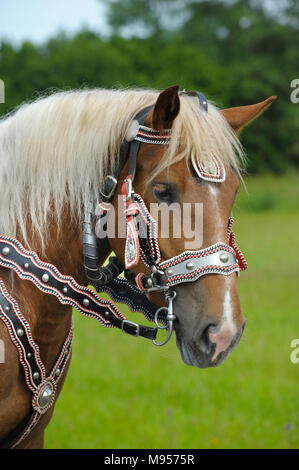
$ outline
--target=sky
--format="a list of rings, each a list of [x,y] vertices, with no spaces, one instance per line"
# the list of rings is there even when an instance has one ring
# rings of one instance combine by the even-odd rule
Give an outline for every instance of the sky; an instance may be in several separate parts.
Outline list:
[[[86,26],[95,31],[105,33],[107,29],[104,12],[104,8],[98,0],[0,0],[0,39],[6,38],[15,44],[19,44],[24,40],[30,40],[36,43],[42,43],[50,37],[55,35],[59,31],[63,30],[71,34]]]

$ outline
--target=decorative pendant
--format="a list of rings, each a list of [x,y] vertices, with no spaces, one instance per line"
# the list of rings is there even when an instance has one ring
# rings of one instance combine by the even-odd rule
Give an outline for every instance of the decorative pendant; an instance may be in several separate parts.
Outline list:
[[[125,264],[126,270],[137,264],[139,260],[139,255],[140,249],[138,236],[136,227],[132,216],[127,219],[127,233],[125,249]]]
[[[200,162],[199,159],[192,155],[191,159],[194,168],[198,176],[202,179],[206,181],[220,183],[224,181],[226,176],[225,169],[222,163],[212,155],[211,160],[204,163]]]
[[[56,385],[54,381],[50,378],[49,378],[42,382],[39,386],[35,392],[32,401],[32,406],[38,413],[43,414],[53,405],[55,396]]]

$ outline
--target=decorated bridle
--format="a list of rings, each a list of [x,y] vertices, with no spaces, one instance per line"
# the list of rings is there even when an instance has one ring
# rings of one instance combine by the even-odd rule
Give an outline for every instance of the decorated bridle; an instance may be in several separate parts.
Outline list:
[[[103,291],[108,292],[113,300],[128,303],[135,301],[135,291],[136,285],[141,293],[159,291],[164,293],[167,306],[156,309],[153,305],[149,303],[146,296],[139,295],[139,305],[134,305],[134,310],[141,310],[149,320],[154,321],[157,329],[165,329],[169,332],[167,337],[162,343],[153,339],[154,344],[160,346],[166,344],[171,337],[175,316],[173,312],[173,301],[177,293],[170,288],[182,283],[195,281],[207,274],[220,274],[227,275],[247,268],[247,262],[235,242],[235,235],[232,229],[234,218],[230,217],[227,231],[228,239],[228,244],[220,242],[201,250],[186,251],[170,259],[161,262],[161,258],[158,237],[157,223],[148,210],[141,196],[134,191],[133,184],[135,176],[138,151],[141,143],[160,145],[168,145],[171,138],[171,130],[165,130],[162,134],[144,125],[147,114],[154,107],[150,106],[137,113],[130,127],[125,140],[122,145],[120,163],[114,175],[108,175],[105,181],[99,204],[100,213],[97,221],[94,215],[94,204],[91,203],[86,213],[83,240],[84,263],[90,283],[96,287],[97,291]],[[129,159],[128,175],[122,183],[121,192],[124,203],[124,212],[126,219],[126,238],[124,258],[125,266],[115,257],[111,257],[108,266],[99,268],[97,245],[97,238],[95,232],[95,225],[107,220],[105,216],[111,208],[111,202],[114,196],[124,164]],[[205,168],[197,158],[192,157],[193,167],[200,178],[209,182],[220,183],[224,181],[226,176],[224,166],[213,156],[210,168]],[[135,275],[130,269],[138,263],[140,257],[146,267],[151,270],[151,275],[147,276],[142,273]],[[198,97],[199,103],[204,112],[208,112],[208,105],[205,97],[201,92],[181,92],[181,94]],[[122,282],[121,297],[117,288],[114,282]],[[124,271],[124,279],[117,277]],[[139,326],[135,324],[137,334]]]
[[[160,145],[168,145],[171,138],[171,130],[165,130],[162,134],[144,125],[146,116],[153,106],[149,106],[139,112],[134,118],[120,150],[119,163],[113,174],[106,177],[100,195],[100,201],[91,201],[86,207],[83,229],[83,260],[89,283],[95,287],[98,292],[106,292],[112,300],[104,300],[92,289],[79,285],[72,277],[61,274],[55,266],[40,260],[36,253],[29,251],[17,240],[11,237],[0,235],[0,266],[14,271],[21,279],[32,281],[41,292],[55,296],[60,303],[74,307],[85,316],[97,319],[105,327],[116,327],[133,336],[142,336],[152,340],[155,345],[160,346],[166,344],[172,335],[175,316],[172,304],[177,293],[171,288],[182,283],[195,281],[207,274],[218,274],[227,275],[247,268],[246,260],[235,242],[235,236],[232,230],[233,218],[229,218],[228,231],[228,244],[220,242],[200,250],[187,251],[162,262],[159,245],[157,223],[148,210],[141,196],[134,192],[133,184],[136,171],[137,157],[141,143]],[[45,368],[39,355],[39,349],[32,337],[30,327],[17,302],[8,292],[0,278],[0,318],[6,325],[12,341],[17,348],[20,362],[24,370],[26,383],[32,394],[32,411],[19,429],[1,443],[0,447],[15,447],[29,434],[39,421],[40,417],[53,405],[58,382],[70,357],[72,344],[73,328],[69,333],[51,372],[46,376]],[[96,224],[102,224],[111,207],[111,203],[120,179],[121,171],[129,160],[128,174],[121,185],[126,222],[125,265],[115,256],[110,257],[107,265],[99,268],[99,255],[95,230]],[[220,183],[225,180],[225,168],[216,158],[212,158],[212,165],[207,169],[193,156],[192,162],[194,169],[201,179],[211,182]],[[140,325],[126,319],[114,302],[126,303],[131,311],[142,312],[147,319],[155,323],[155,327]],[[167,306],[159,308],[147,299],[146,293],[159,292],[164,294]],[[208,112],[208,104],[203,94],[198,92],[182,92],[187,95],[197,97],[204,112]],[[151,273],[148,277],[144,273],[134,274],[131,268],[137,264],[140,258]],[[167,338],[161,342],[156,341],[157,333],[160,329],[168,331]],[[119,276],[124,271],[124,277]]]

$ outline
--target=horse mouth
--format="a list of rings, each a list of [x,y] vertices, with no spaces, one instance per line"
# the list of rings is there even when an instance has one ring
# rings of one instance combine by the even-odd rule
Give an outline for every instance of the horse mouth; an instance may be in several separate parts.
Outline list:
[[[245,325],[245,320],[241,327],[237,328],[230,337],[230,341],[223,344],[224,348],[219,347],[219,341],[213,342],[214,339],[211,333],[215,333],[215,328],[209,324],[207,328],[204,323],[200,330],[189,324],[184,329],[184,324],[180,323],[178,317],[174,323],[174,328],[176,335],[176,343],[181,355],[182,360],[186,365],[193,366],[200,368],[206,368],[217,367],[224,363],[233,350],[237,347],[242,337]],[[209,322],[210,318],[207,317]]]
[[[208,368],[220,366],[227,358],[239,342],[240,338],[237,340],[232,342],[230,346],[224,351],[220,352],[214,360],[213,359],[214,354],[216,349],[216,345],[217,344],[213,343],[209,354],[204,354],[196,348],[191,345],[187,344],[184,339],[177,334],[177,345],[179,350],[181,354],[181,358],[186,365],[192,366],[200,368]]]
[[[211,359],[214,349],[214,348],[210,355],[206,356],[199,352],[195,352],[185,341],[179,334],[177,334],[176,343],[177,341],[177,346],[180,352],[182,360],[186,365],[193,366],[200,368],[204,368],[211,367]]]

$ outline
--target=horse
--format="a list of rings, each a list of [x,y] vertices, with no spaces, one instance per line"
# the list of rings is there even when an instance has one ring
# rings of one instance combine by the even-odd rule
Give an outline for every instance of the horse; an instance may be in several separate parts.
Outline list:
[[[116,327],[133,336],[144,336],[158,345],[165,344],[174,329],[179,350],[184,363],[198,368],[220,366],[239,342],[245,323],[238,295],[237,282],[238,272],[246,267],[245,259],[235,242],[231,214],[245,162],[244,153],[239,136],[241,130],[270,106],[276,96],[255,104],[223,109],[208,101],[202,93],[181,91],[176,84],[162,91],[146,89],[89,89],[58,91],[21,106],[0,121],[0,319],[0,338],[5,347],[5,361],[0,364],[0,448],[43,448],[45,430],[52,416],[55,403],[62,389],[70,362],[72,335],[72,308],[76,307],[85,315],[99,320],[103,326]],[[191,209],[185,222],[196,223],[196,204],[202,207],[202,236],[194,246],[184,234],[183,220],[177,222],[164,237],[160,225],[149,210],[151,203],[179,209],[188,203]],[[156,325],[153,329],[125,319],[112,301],[104,300],[90,285],[128,303],[131,309],[141,311]],[[96,236],[94,230],[95,219],[103,231],[113,209],[116,229],[102,237]],[[169,335],[162,343],[156,336],[163,328]],[[108,264],[104,264],[112,251],[115,255]],[[144,236],[137,231],[137,217]],[[175,232],[179,225],[183,229],[178,237]],[[125,236],[118,235],[123,223]],[[124,268],[126,278],[119,275]],[[95,207],[101,209],[95,217]]]

